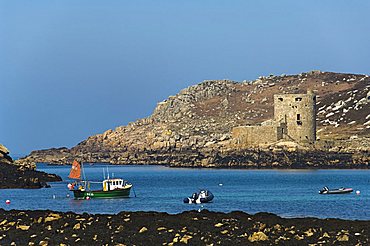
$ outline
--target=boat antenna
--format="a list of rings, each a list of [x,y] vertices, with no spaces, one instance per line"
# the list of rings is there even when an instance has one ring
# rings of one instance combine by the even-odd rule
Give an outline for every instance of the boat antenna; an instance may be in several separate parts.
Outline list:
[[[83,162],[81,161],[82,172],[84,180],[86,180],[85,172],[84,171]]]

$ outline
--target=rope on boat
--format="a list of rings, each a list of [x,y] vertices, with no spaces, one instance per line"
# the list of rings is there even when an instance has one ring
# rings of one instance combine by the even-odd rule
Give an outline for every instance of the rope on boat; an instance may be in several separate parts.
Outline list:
[[[134,196],[137,197],[136,194],[135,190],[134,189],[134,187],[132,187],[133,192],[134,192]]]

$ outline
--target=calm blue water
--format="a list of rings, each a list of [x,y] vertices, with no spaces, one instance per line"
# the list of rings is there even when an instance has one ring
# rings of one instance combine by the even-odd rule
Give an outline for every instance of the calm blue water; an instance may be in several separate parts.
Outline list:
[[[131,198],[119,199],[73,200],[73,194],[67,190],[67,177],[71,166],[48,166],[40,163],[38,170],[58,174],[66,181],[51,183],[51,189],[24,190],[20,189],[0,190],[2,201],[0,207],[7,209],[53,209],[51,210],[97,213],[117,213],[121,211],[161,211],[172,213],[203,208],[215,211],[229,212],[235,210],[240,210],[248,213],[265,212],[271,212],[284,217],[296,217],[311,216],[323,218],[336,218],[370,220],[370,170],[319,170],[313,171],[291,170],[287,171],[275,170],[249,170],[168,168],[161,166],[109,166],[109,172],[114,173],[114,177],[121,177],[133,183],[137,198],[132,191]],[[199,188],[208,188],[216,196],[213,203],[199,205],[182,203],[183,198],[189,196]],[[332,188],[347,187],[362,191],[360,195],[353,194],[335,195],[319,195],[317,191],[325,185]],[[91,165],[85,165],[85,173],[90,180],[102,180],[104,165]],[[5,204],[6,199],[12,200],[10,205]]]

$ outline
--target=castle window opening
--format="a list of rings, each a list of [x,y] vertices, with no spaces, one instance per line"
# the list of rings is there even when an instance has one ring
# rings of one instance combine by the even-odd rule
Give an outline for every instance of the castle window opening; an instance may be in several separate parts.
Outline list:
[[[295,101],[302,101],[302,98],[301,97],[297,97],[296,99],[295,97]]]
[[[278,98],[279,101],[283,101],[283,98]]]
[[[299,114],[297,114],[297,125],[302,126],[301,115]]]

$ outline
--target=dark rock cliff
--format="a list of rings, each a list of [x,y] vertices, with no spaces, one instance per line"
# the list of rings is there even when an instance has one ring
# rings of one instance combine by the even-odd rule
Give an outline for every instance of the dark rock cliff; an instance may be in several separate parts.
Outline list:
[[[14,162],[9,155],[9,150],[4,146],[0,144],[0,189],[13,188],[35,188],[50,187],[46,182],[59,181],[63,180],[59,176],[52,174],[48,174],[44,172],[36,171],[34,163],[28,161],[18,162]]]

